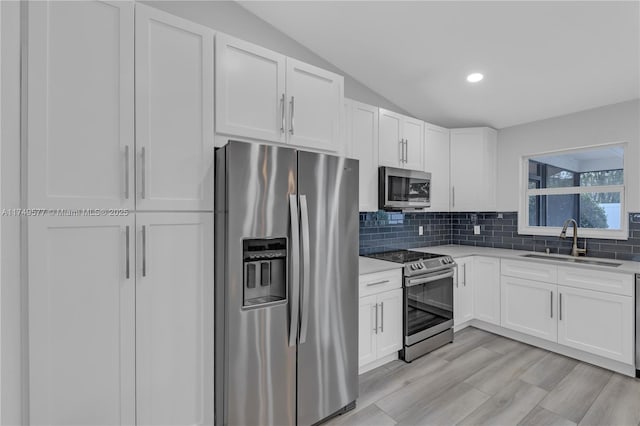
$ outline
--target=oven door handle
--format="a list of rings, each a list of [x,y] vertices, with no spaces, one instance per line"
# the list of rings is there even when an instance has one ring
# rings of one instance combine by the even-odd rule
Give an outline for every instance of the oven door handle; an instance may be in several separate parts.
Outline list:
[[[408,279],[406,283],[406,287],[411,287],[417,285],[423,284],[436,281],[442,279],[453,277],[454,273],[452,269],[451,271],[445,273],[427,277],[423,278],[412,279]]]

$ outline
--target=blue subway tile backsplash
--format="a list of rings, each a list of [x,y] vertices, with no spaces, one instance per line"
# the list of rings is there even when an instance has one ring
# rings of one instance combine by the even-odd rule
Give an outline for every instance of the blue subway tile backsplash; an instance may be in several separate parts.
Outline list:
[[[411,248],[455,244],[543,252],[548,248],[552,253],[570,254],[572,242],[570,238],[565,240],[552,236],[534,236],[517,234],[518,221],[516,212],[482,212],[446,213],[430,212],[409,213],[377,211],[379,212],[360,212],[360,255],[404,248]],[[640,213],[629,213],[629,240],[621,240],[587,239],[587,256],[625,260],[640,261]],[[474,235],[473,225],[481,225],[481,235]],[[418,235],[419,226],[423,226],[424,235]],[[579,244],[582,248],[585,239],[580,238]]]

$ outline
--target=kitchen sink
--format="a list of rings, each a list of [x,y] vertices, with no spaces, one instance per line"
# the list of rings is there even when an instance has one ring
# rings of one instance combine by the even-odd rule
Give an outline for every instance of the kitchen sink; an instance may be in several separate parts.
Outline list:
[[[525,254],[521,256],[523,257],[548,260],[559,261],[570,263],[585,264],[601,266],[617,267],[621,265],[621,263],[605,261],[585,258],[567,257],[563,257],[554,255],[536,254]]]

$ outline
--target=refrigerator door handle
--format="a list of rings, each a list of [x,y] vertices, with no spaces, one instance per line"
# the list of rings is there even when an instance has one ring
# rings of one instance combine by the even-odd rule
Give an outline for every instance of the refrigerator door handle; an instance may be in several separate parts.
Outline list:
[[[291,267],[290,310],[290,319],[289,342],[290,347],[296,346],[297,342],[297,337],[299,318],[299,307],[300,271],[300,246],[299,223],[297,194],[289,194],[290,208],[291,240],[291,253],[290,257],[291,263]]]
[[[308,207],[306,195],[300,195],[301,234],[302,250],[302,265],[303,269],[302,273],[301,318],[300,344],[305,343],[308,329],[309,311],[310,273],[310,252],[309,229],[309,224]]]

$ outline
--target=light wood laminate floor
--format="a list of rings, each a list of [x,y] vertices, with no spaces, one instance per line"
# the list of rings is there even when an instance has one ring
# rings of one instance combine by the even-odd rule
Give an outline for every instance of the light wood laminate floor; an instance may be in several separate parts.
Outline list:
[[[640,380],[621,375],[601,368],[477,329],[470,327],[456,333],[454,342],[408,364],[401,361],[395,361],[360,376],[360,396],[355,410],[331,420],[326,424],[332,426],[355,425],[369,426],[404,425],[486,425],[499,426],[522,425],[593,425],[640,426]]]

